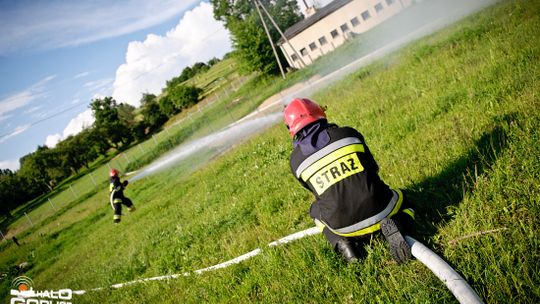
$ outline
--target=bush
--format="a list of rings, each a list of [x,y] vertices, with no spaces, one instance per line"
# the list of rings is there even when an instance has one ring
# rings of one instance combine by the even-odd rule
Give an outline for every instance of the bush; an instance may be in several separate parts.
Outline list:
[[[202,91],[202,89],[192,86],[178,85],[168,90],[168,96],[174,104],[175,108],[179,111],[183,109],[187,108],[197,103],[199,99],[199,95]]]

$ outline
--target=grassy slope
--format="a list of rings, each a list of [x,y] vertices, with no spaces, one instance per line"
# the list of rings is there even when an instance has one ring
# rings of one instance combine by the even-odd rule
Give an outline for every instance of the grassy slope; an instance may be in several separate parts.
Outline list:
[[[540,187],[538,183],[540,146],[539,81],[540,38],[538,34],[540,9],[537,1],[509,1],[420,42],[355,74],[318,95],[316,99],[329,106],[329,115],[335,123],[356,127],[364,134],[381,167],[381,175],[391,186],[407,188],[418,206],[419,238],[436,250],[467,279],[487,302],[536,302],[540,297],[538,264],[540,248],[538,241]],[[229,154],[187,178],[180,167],[134,183],[127,192],[140,209],[118,226],[111,225],[111,212],[105,204],[105,189],[48,223],[58,232],[30,239],[20,248],[8,247],[0,255],[3,264],[30,261],[33,266],[26,274],[33,278],[38,288],[60,288],[87,289],[139,278],[190,271],[216,264],[252,250],[278,238],[313,225],[306,213],[312,197],[295,182],[288,170],[289,139],[283,127],[279,126],[239,147]],[[77,303],[106,302],[116,303],[151,302],[350,302],[411,303],[454,302],[453,297],[437,279],[416,260],[401,267],[392,262],[381,240],[375,237],[363,263],[345,266],[336,257],[320,235],[277,248],[268,249],[253,259],[223,270],[181,278],[168,282],[156,282],[94,293],[75,299]],[[503,227],[508,230],[463,240],[450,246],[449,241],[474,232]]]

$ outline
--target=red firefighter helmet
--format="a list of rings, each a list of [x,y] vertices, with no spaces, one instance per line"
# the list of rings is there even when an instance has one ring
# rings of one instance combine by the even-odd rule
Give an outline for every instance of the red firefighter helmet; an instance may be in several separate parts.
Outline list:
[[[284,121],[289,130],[291,137],[294,137],[296,133],[309,124],[318,120],[322,119],[326,119],[326,115],[323,108],[316,103],[306,98],[295,98],[286,106],[283,112],[284,116]]]
[[[118,172],[119,173],[116,169],[111,169],[109,174],[110,176],[111,177],[118,176]]]

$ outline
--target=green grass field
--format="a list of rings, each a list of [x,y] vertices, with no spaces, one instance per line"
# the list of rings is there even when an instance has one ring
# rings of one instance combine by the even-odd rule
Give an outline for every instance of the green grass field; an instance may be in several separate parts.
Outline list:
[[[463,276],[487,303],[534,303],[540,301],[540,243],[538,239],[540,207],[540,130],[540,1],[508,0],[415,43],[362,69],[316,95],[314,99],[327,106],[331,122],[356,128],[362,132],[381,168],[380,175],[389,185],[406,189],[417,206],[418,239],[438,253]],[[313,236],[280,247],[268,248],[266,244],[286,235],[314,226],[306,212],[313,197],[295,181],[288,168],[288,157],[291,150],[290,140],[284,126],[277,126],[190,174],[189,164],[208,160],[202,153],[173,168],[132,183],[125,192],[139,208],[135,213],[126,215],[120,225],[112,225],[112,212],[107,203],[107,189],[100,190],[32,228],[21,240],[21,247],[5,242],[0,245],[0,263],[10,275],[1,280],[1,296],[8,300],[10,279],[18,274],[8,268],[26,261],[31,265],[25,274],[33,279],[36,289],[91,289],[148,277],[190,272],[226,261],[257,248],[263,248],[263,253],[251,259],[224,269],[162,281],[91,292],[73,299],[72,303],[204,303],[322,303],[456,303],[454,297],[438,279],[417,260],[400,266],[393,262],[381,238],[377,236],[372,239],[365,258],[359,264],[347,265],[337,258],[322,236]],[[500,230],[476,236],[470,234],[494,229]]]

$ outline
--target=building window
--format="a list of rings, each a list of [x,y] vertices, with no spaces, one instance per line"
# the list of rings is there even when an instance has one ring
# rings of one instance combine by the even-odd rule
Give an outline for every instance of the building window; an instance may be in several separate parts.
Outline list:
[[[300,54],[303,56],[307,56],[308,54],[307,50],[306,48],[302,48],[300,51]]]
[[[323,36],[318,39],[320,45],[322,46],[328,43],[327,42],[327,41],[325,37]]]
[[[348,24],[342,24],[340,27],[342,31],[342,32],[346,33],[345,32],[349,31],[349,29],[347,25]]]
[[[292,53],[291,58],[293,61],[297,61],[298,59],[297,55],[295,54],[293,54]]]
[[[309,44],[309,47],[312,52],[314,50],[317,49],[317,47],[315,43],[313,42]]]
[[[330,32],[332,38],[335,38],[339,36],[339,34],[337,30],[333,30],[332,32],[331,30],[331,34]]]
[[[365,11],[361,13],[361,17],[362,17],[364,21],[367,20],[371,17],[369,11],[365,10],[367,11]]]
[[[376,12],[378,13],[383,10],[383,7],[381,3],[377,3],[374,7]]]
[[[354,27],[358,26],[360,22],[359,21],[357,17],[354,17],[354,18],[350,20],[350,21],[353,26]]]
[[[395,3],[395,0],[386,0],[387,7],[388,6],[389,6]]]

